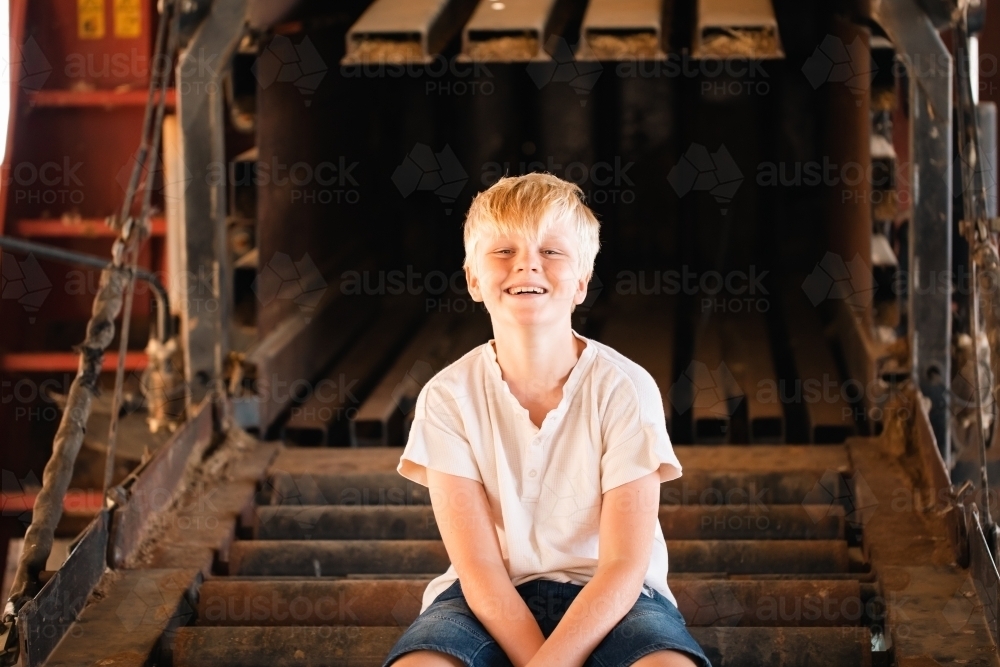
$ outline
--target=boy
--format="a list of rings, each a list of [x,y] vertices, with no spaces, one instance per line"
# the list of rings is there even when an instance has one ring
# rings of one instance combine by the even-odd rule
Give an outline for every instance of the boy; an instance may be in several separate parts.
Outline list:
[[[536,173],[502,179],[474,199],[464,224],[465,272],[471,297],[486,304],[495,337],[436,374],[420,391],[407,444],[396,469],[401,475],[429,487],[433,511],[452,565],[426,587],[419,616],[397,642],[382,667],[473,665],[641,667],[711,665],[686,628],[667,583],[667,548],[658,520],[659,484],[682,475],[666,430],[660,392],[649,373],[614,350],[571,330],[571,312],[584,300],[599,245],[599,222],[584,202],[581,188],[548,174]]]

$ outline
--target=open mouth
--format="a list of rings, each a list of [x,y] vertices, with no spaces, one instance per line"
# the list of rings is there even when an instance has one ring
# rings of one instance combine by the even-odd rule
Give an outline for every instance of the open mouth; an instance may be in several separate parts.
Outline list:
[[[535,294],[546,294],[547,290],[537,286],[516,286],[503,290],[508,294],[512,295]]]

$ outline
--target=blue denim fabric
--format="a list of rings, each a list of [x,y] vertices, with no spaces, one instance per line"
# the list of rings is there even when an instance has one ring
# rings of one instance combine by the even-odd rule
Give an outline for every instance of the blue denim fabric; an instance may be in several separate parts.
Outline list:
[[[440,594],[415,620],[398,640],[383,663],[385,667],[404,654],[413,650],[430,649],[457,657],[470,667],[513,667],[508,657],[475,616],[466,602],[460,583],[457,579],[451,586]],[[644,585],[643,591],[632,608],[600,643],[585,662],[583,667],[627,667],[642,657],[657,650],[668,649],[684,652],[700,667],[713,667],[700,646],[688,632],[682,615],[672,602],[654,589]],[[549,637],[563,615],[583,587],[576,584],[537,579],[518,585],[516,589],[534,615],[545,638]]]

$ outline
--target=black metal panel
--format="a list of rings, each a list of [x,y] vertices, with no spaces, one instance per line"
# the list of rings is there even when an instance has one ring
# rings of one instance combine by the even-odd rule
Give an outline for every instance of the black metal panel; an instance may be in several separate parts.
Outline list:
[[[83,533],[75,547],[58,572],[48,581],[35,598],[27,602],[20,610],[17,621],[23,666],[28,667],[42,665],[82,610],[90,593],[105,571],[110,510],[101,510]]]

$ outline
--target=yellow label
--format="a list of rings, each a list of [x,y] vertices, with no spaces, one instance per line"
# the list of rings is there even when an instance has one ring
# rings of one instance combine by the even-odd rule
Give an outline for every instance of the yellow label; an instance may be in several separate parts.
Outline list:
[[[105,35],[104,4],[104,0],[77,0],[78,10],[78,37],[81,39],[102,39]]]
[[[140,0],[114,0],[114,31],[115,37],[122,38],[137,38],[141,36],[142,23],[142,19]]]

